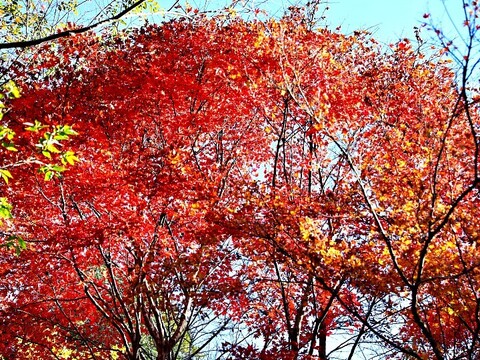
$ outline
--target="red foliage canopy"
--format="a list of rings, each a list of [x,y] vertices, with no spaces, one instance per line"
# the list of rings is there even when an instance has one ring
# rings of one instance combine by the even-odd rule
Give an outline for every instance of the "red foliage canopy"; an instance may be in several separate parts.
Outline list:
[[[0,354],[6,358],[107,357],[174,359],[215,348],[231,357],[261,359],[326,358],[325,336],[345,331],[352,333],[351,354],[360,346],[365,333],[372,336],[387,355],[443,359],[478,355],[480,325],[478,229],[478,111],[458,95],[448,63],[426,59],[403,41],[386,53],[365,33],[345,36],[325,30],[311,31],[300,13],[294,12],[280,21],[258,22],[199,18],[143,28],[111,39],[84,35],[61,40],[56,48],[39,56],[23,85],[24,93],[8,116],[9,126],[21,132],[24,122],[73,123],[80,135],[71,141],[82,162],[46,184],[39,180],[32,167],[19,170],[11,194],[16,220],[7,226],[26,240],[29,247],[18,256],[3,249],[0,259],[1,337]],[[223,331],[232,330],[234,335],[220,336]],[[24,138],[24,150],[33,139]],[[261,340],[248,341],[248,333]]]

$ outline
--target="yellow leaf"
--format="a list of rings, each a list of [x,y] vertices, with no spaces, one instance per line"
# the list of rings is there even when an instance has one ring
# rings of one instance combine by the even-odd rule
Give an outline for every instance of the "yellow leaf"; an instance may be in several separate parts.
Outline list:
[[[260,34],[256,40],[254,44],[255,48],[256,48],[260,47],[262,43],[264,38],[263,34]]]
[[[13,178],[13,177],[10,172],[9,170],[1,169],[0,170],[0,174],[4,180],[6,184],[7,183],[8,184],[9,179]]]

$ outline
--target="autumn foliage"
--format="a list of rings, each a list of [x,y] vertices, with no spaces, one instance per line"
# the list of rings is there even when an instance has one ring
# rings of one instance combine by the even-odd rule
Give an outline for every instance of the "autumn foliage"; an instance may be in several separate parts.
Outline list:
[[[17,69],[23,91],[5,118],[9,127],[21,133],[25,123],[72,124],[78,135],[68,141],[81,162],[45,182],[35,165],[19,167],[6,191],[13,205],[14,220],[4,222],[3,235],[20,234],[28,246],[19,255],[2,247],[0,259],[0,354],[6,359],[48,358],[180,359],[204,355],[214,358],[263,359],[326,359],[328,351],[341,358],[353,358],[357,351],[376,351],[386,358],[449,359],[480,357],[480,275],[478,186],[479,122],[476,104],[469,100],[476,90],[460,91],[453,71],[440,55],[425,56],[405,40],[385,50],[363,31],[349,36],[323,29],[312,30],[301,11],[295,8],[281,20],[247,21],[233,17],[207,18],[199,15],[110,37],[87,34],[62,39],[53,47],[47,46],[31,67]],[[37,157],[34,135],[21,138],[18,148]]]

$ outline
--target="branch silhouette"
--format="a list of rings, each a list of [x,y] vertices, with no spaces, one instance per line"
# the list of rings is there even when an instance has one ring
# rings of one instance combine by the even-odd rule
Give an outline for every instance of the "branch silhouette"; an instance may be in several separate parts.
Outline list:
[[[125,9],[114,16],[99,21],[93,24],[83,27],[76,29],[62,31],[54,34],[39,38],[30,40],[20,41],[5,43],[0,43],[0,50],[2,49],[25,48],[37,45],[64,37],[68,37],[69,36],[86,32],[106,23],[118,20],[131,11],[146,1],[147,0],[138,0],[130,6]],[[177,4],[179,0],[178,0],[170,7],[169,11]]]

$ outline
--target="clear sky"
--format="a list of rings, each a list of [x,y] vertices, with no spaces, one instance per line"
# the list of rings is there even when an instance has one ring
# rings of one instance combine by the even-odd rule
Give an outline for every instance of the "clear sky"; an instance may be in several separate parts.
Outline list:
[[[399,39],[405,37],[414,38],[413,26],[419,26],[426,21],[422,16],[427,13],[430,14],[435,24],[442,27],[443,29],[452,31],[451,20],[447,17],[446,8],[450,14],[457,24],[461,27],[462,21],[463,0],[328,0],[330,8],[327,13],[327,23],[334,27],[341,25],[343,32],[347,33],[360,28],[365,29],[369,29],[373,32],[375,37],[384,42],[394,42]],[[443,6],[445,1],[448,7]]]
[[[428,5],[426,1],[418,0],[330,0],[329,9],[326,14],[327,16],[327,23],[334,27],[341,25],[342,31],[347,33],[360,28],[371,30],[377,38],[383,41],[394,41],[404,37],[413,37],[413,27],[420,25],[423,20],[423,14],[428,13]]]
[[[360,29],[369,29],[379,41],[386,43],[394,42],[405,37],[414,38],[413,26],[419,26],[426,20],[422,17],[426,13],[431,13],[436,25],[442,24],[442,28],[452,28],[451,23],[446,14],[444,2],[448,4],[450,14],[456,19],[461,19],[457,22],[461,27],[462,8],[463,0],[324,0],[324,6],[330,7],[326,14],[326,24],[333,29],[340,25],[343,33],[348,33]],[[248,0],[248,4],[255,6],[257,5],[267,10],[270,15],[280,16],[284,9],[291,5],[299,3],[303,0]],[[212,9],[226,7],[232,0],[191,0],[187,2],[194,7],[204,8],[207,2]],[[162,8],[167,9],[176,0],[157,0]],[[181,3],[186,3],[182,0]]]

